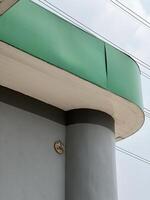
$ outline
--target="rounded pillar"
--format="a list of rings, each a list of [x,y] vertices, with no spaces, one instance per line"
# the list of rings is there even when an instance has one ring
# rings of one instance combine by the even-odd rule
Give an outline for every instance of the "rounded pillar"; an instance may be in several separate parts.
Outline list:
[[[66,200],[117,200],[116,178],[115,155],[115,151],[114,126],[114,122],[113,118],[106,113],[94,110],[84,109],[75,109],[67,112],[67,120],[66,143]]]

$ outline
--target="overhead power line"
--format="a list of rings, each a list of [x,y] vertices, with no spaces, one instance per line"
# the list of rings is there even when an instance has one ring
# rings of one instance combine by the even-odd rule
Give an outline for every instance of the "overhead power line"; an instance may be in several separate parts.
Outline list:
[[[110,44],[119,50],[125,53],[135,59],[136,62],[141,65],[145,68],[149,70],[150,70],[150,64],[149,64],[142,60],[132,54],[128,52],[124,49],[119,46],[111,41],[112,40],[107,39],[105,36],[101,35],[97,32],[88,26],[83,24],[83,23],[73,17],[65,12],[63,10],[49,2],[50,1],[44,0],[40,0],[38,1],[42,3],[42,4],[46,6],[52,10],[60,16],[62,17],[76,26],[80,28],[86,32],[95,36],[100,39],[102,39],[106,42]]]
[[[116,150],[124,154],[126,154],[126,155],[131,157],[137,160],[150,165],[150,160],[144,158],[138,155],[133,153],[118,146],[114,147],[116,148]]]
[[[144,112],[146,117],[150,119],[150,114],[149,114],[146,112]]]
[[[143,109],[150,114],[150,109],[146,108]]]
[[[150,110],[148,108],[144,108],[144,112],[146,117],[150,118]]]
[[[87,32],[87,29],[91,31],[87,33],[91,33],[89,34],[94,33],[95,36],[95,34],[97,35],[101,38],[102,38],[107,41],[107,42],[111,44],[117,48],[117,47],[124,52],[125,52],[124,50],[119,47],[111,41],[106,38],[98,33],[94,31],[90,28],[86,26],[82,23],[66,13],[62,10],[49,2],[46,0],[39,0],[40,2],[46,6],[48,6],[48,7],[59,15],[66,19],[75,25],[82,29],[86,32]],[[141,71],[141,74],[145,77],[149,79],[150,79],[150,75],[146,74],[145,72]],[[148,116],[147,113],[147,108],[145,108],[145,112],[146,114],[150,119],[150,113]],[[150,65],[147,64],[149,67],[150,70]],[[59,9],[59,13],[58,11]],[[143,65],[142,63],[141,65]],[[45,2],[47,3],[44,3]]]
[[[150,75],[142,71],[141,70],[141,75],[148,79],[150,79]]]
[[[132,57],[141,65],[146,68],[150,70],[150,65],[138,58],[126,51],[114,43],[112,41],[101,35],[89,27],[85,25],[68,14],[48,1],[46,0],[39,0],[42,4],[48,7],[60,16],[62,17],[76,26],[80,28],[86,32],[90,34],[94,35],[99,38],[102,39],[110,44],[116,48],[122,51],[128,55]],[[120,146],[115,146],[116,150],[127,155],[131,157],[147,164],[150,164],[150,161],[135,154],[124,149],[119,147]],[[142,75],[146,76],[145,77],[150,79],[150,76],[144,72],[142,72]],[[145,111],[149,109],[146,109],[145,107]],[[150,116],[149,117],[150,119]]]
[[[140,15],[139,14],[135,12],[131,9],[118,0],[110,0],[114,5],[118,7],[131,16],[135,19],[149,28],[150,28],[150,22],[148,21]]]
[[[124,52],[129,55],[129,53],[127,52],[126,51],[115,44],[114,43],[103,36],[94,31],[90,28],[86,26],[82,23],[77,20],[71,16],[69,15],[59,8],[48,2],[47,0],[39,0],[41,3],[48,7],[59,15],[66,19],[73,24],[77,26],[86,32],[87,32],[87,28],[88,29],[91,31],[87,33],[91,33],[90,34],[94,32],[94,36],[96,34],[101,38],[102,38],[112,45],[116,47],[118,49]],[[145,63],[144,62],[139,60],[140,61],[137,61],[139,64],[146,68],[150,70],[150,65],[149,65]],[[149,79],[150,79],[150,75],[149,75],[146,73],[142,71],[141,70],[141,74],[145,77]],[[130,56],[134,57],[135,56],[131,55]],[[135,60],[137,59],[135,58],[134,58]],[[46,3],[43,2],[45,1]],[[57,11],[59,10],[60,12]],[[63,16],[62,14],[63,12]],[[144,65],[146,64],[146,66]],[[50,4],[50,7],[49,5]],[[71,20],[72,19],[74,20]],[[76,22],[78,23],[75,23]]]

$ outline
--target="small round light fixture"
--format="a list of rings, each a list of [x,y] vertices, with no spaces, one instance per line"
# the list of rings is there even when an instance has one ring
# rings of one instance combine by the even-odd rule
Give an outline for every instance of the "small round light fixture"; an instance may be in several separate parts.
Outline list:
[[[59,140],[54,143],[54,148],[56,152],[56,153],[61,154],[63,154],[65,150],[64,147],[64,145],[61,140]]]

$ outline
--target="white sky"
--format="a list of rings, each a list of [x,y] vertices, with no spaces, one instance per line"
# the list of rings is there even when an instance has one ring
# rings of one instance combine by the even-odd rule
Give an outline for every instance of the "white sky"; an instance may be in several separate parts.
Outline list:
[[[49,2],[58,7],[79,21],[88,26],[100,34],[106,37],[127,51],[139,58],[150,64],[150,28],[146,27],[123,11],[112,3],[111,0],[67,0],[48,0]],[[118,191],[119,200],[149,200],[150,172],[150,165],[145,164],[117,151],[116,150],[117,169]],[[145,158],[150,160],[150,119],[146,117],[145,123],[142,129],[136,134],[122,141],[117,143],[117,145],[123,148],[139,155]],[[136,12],[143,17],[148,21],[150,21],[150,0],[118,0]],[[150,80],[142,76],[142,86],[144,102],[144,107],[150,109]],[[150,75],[150,70],[146,70],[145,68],[141,67],[141,69]]]

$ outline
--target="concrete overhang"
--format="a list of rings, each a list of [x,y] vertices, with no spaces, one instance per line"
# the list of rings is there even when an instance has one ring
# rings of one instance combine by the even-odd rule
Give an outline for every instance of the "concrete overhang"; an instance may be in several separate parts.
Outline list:
[[[4,14],[7,10],[13,6],[18,0],[0,0],[0,15]]]
[[[144,121],[144,114],[142,110],[142,100],[140,78],[140,71],[138,66],[135,61],[128,56],[97,38],[89,34],[52,13],[47,11],[28,0],[21,0],[0,17],[0,41],[0,84],[7,87],[56,106],[64,110],[68,110],[78,108],[88,108],[103,111],[112,116],[115,120],[115,135],[117,139],[122,139],[127,137],[137,131],[142,125]]]
[[[15,48],[4,43],[0,42],[0,84],[7,87],[40,100],[49,104],[51,104],[62,109],[66,111],[69,110],[79,108],[88,108],[103,111],[107,113],[112,116],[115,120],[115,137],[118,139],[123,139],[137,131],[142,125],[144,120],[143,112],[140,107],[126,99],[123,98],[105,89],[99,87],[91,83],[76,76],[43,61],[19,50]]]

